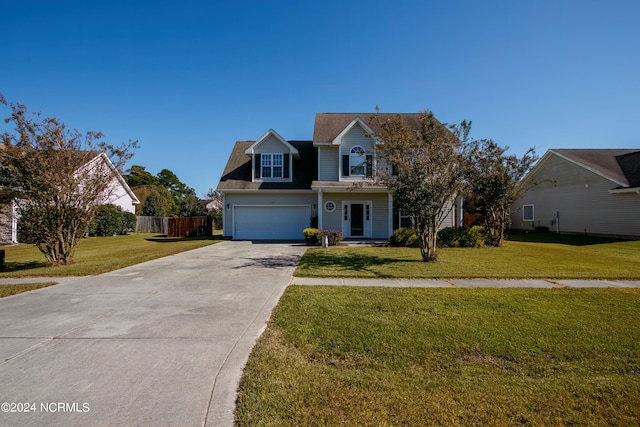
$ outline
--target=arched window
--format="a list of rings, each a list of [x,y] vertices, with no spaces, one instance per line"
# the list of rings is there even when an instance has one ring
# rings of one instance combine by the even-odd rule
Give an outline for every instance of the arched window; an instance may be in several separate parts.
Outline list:
[[[351,149],[349,158],[350,170],[350,176],[359,175],[363,176],[366,172],[366,154],[364,148],[360,146],[355,146]]]

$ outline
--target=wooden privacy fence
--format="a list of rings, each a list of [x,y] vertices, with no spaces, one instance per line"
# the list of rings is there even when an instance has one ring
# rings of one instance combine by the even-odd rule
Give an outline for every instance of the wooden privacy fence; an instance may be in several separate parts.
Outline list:
[[[212,235],[212,219],[206,216],[199,217],[187,217],[169,218],[167,233],[167,237],[189,237],[208,236]]]
[[[137,216],[136,229],[135,231],[141,233],[150,233],[167,234],[168,230],[168,226],[169,218],[167,217],[141,216]]]

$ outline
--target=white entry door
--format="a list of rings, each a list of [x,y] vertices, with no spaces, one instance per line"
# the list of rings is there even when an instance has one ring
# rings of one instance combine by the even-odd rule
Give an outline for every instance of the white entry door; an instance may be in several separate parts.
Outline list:
[[[347,238],[371,238],[372,232],[372,217],[371,202],[343,202],[343,235]]]

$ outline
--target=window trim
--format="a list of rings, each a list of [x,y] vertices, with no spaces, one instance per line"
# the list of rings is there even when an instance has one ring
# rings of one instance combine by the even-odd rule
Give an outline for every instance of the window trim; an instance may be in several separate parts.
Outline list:
[[[534,204],[527,204],[522,206],[522,212],[523,221],[535,221],[535,211]],[[527,208],[530,208],[531,216],[530,218],[526,216],[527,212]]]
[[[271,179],[280,180],[284,179],[285,174],[284,171],[284,153],[260,153],[260,178],[264,180],[265,179]],[[279,175],[276,176],[276,170],[277,172],[279,167]],[[270,171],[266,175],[265,171]]]
[[[367,160],[366,151],[363,147],[359,145],[355,145],[350,149],[349,156],[349,176],[364,177],[367,173]],[[353,159],[356,159],[360,162],[355,165]],[[360,168],[363,169],[361,173],[356,172],[356,170],[360,170]]]
[[[329,200],[324,203],[324,208],[326,212],[333,212],[336,210],[337,206],[335,202]]]
[[[411,223],[411,226],[407,228],[411,228],[414,229],[415,227],[415,217],[412,215],[405,215],[403,210],[399,210],[398,215],[398,227],[401,228],[403,227],[403,219],[409,219]]]

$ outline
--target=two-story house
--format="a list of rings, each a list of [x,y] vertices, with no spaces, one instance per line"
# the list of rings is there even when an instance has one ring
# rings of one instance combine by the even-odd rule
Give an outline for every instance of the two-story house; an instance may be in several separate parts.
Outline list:
[[[240,240],[302,240],[302,229],[312,226],[324,229],[341,230],[345,238],[364,239],[388,239],[396,228],[406,221],[394,207],[392,193],[384,186],[377,184],[374,179],[378,162],[375,149],[381,142],[376,136],[375,126],[370,121],[371,113],[358,114],[354,113],[344,114],[322,113],[316,115],[313,141],[288,141],[271,129],[255,141],[238,141],[234,147],[217,188],[223,195],[223,236]],[[421,114],[401,114],[402,118],[411,128],[418,129]],[[442,227],[455,225],[453,206]],[[380,119],[384,121],[388,115],[381,114]]]

